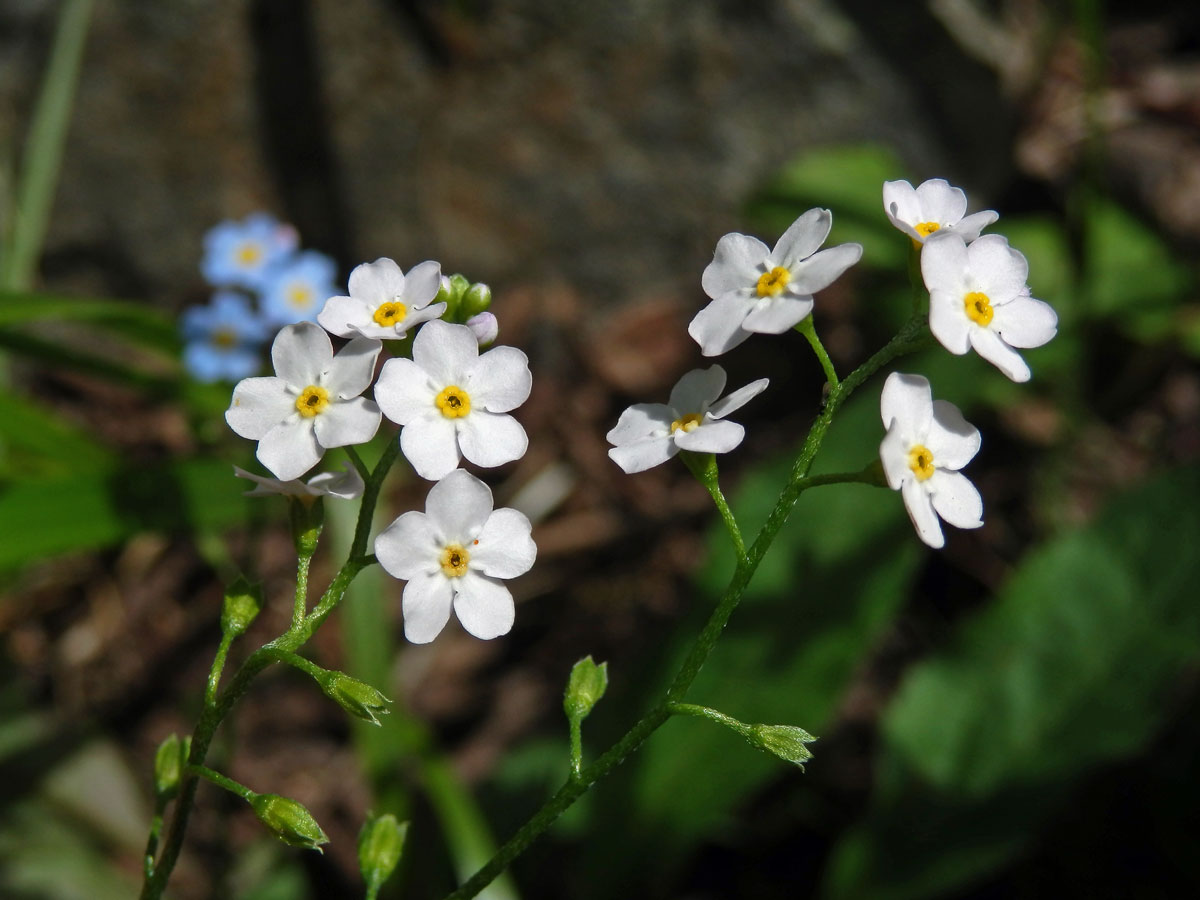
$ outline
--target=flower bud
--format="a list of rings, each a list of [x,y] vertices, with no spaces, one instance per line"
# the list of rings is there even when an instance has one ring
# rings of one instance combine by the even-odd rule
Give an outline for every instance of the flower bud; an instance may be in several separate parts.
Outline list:
[[[473,283],[463,294],[460,301],[459,314],[461,318],[465,320],[485,311],[491,306],[492,294],[489,285],[482,283]]]
[[[221,620],[222,633],[239,636],[245,632],[257,616],[262,605],[262,596],[261,585],[250,584],[244,577],[240,576],[225,590]]]
[[[181,740],[177,734],[172,733],[161,743],[156,752],[154,768],[155,789],[158,800],[163,803],[173,798],[177,792],[190,750],[190,737]]]
[[[756,724],[749,727],[745,734],[746,739],[755,746],[803,769],[803,764],[812,758],[812,754],[805,745],[817,739],[801,728],[793,726]]]
[[[323,525],[323,498],[310,496],[288,496],[291,528],[294,543],[298,556],[310,558],[314,555]]]
[[[494,342],[498,335],[498,321],[495,315],[485,311],[474,315],[465,322],[474,334],[480,346],[485,346]]]
[[[325,694],[336,702],[349,713],[373,724],[380,725],[378,716],[390,714],[390,701],[375,688],[341,672],[327,670],[323,677],[318,678],[318,682]]]
[[[386,814],[379,817],[367,820],[359,834],[357,847],[360,870],[368,888],[368,895],[378,890],[395,869],[401,859],[409,823],[398,823],[394,815]]]
[[[595,704],[604,695],[607,685],[607,662],[596,665],[590,655],[578,661],[571,671],[564,697],[564,710],[569,720],[574,721],[586,718]]]
[[[293,800],[276,794],[255,794],[249,801],[258,819],[284,842],[290,845],[304,849],[314,849],[320,852],[320,846],[328,842],[328,838],[314,818],[304,806]]]

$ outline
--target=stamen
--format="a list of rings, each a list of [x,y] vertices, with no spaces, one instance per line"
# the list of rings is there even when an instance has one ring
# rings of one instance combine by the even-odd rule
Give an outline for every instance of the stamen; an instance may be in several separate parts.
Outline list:
[[[967,316],[981,326],[985,327],[989,325],[993,318],[994,313],[989,298],[986,294],[978,292],[971,292],[964,295],[964,305]]]
[[[404,321],[407,315],[407,305],[394,299],[380,305],[373,314],[373,320],[378,324],[385,327],[390,327]]]
[[[254,266],[259,262],[263,255],[261,246],[257,243],[252,241],[248,241],[240,245],[237,250],[235,256],[237,263],[242,266],[247,267]]]
[[[758,297],[764,297],[768,296],[775,297],[779,296],[790,282],[792,277],[788,268],[777,266],[765,273],[758,280],[756,287]]]
[[[211,336],[211,343],[219,349],[229,349],[237,345],[237,336],[234,330],[227,328],[222,328],[214,331]]]
[[[309,385],[299,395],[295,403],[296,408],[301,415],[306,418],[311,418],[323,412],[330,402],[328,391],[322,387],[315,385]]]
[[[288,299],[292,306],[298,309],[302,309],[308,307],[311,303],[313,295],[311,288],[306,285],[293,285],[288,292]]]
[[[908,464],[918,481],[922,482],[933,476],[935,469],[933,454],[929,449],[922,445],[915,445],[910,450],[908,456]]]
[[[923,222],[915,225],[914,229],[922,238],[926,238],[941,228],[940,224],[936,222]]]
[[[692,413],[683,416],[679,419],[673,421],[670,427],[670,433],[674,435],[677,431],[682,430],[686,433],[690,433],[702,424],[703,419],[702,414]]]
[[[455,385],[450,385],[441,391],[435,399],[435,404],[446,418],[459,418],[468,415],[471,410],[471,404],[469,396],[463,389]]]
[[[440,563],[443,573],[448,577],[461,577],[467,573],[470,556],[467,550],[457,543],[452,543],[445,546],[440,557]]]

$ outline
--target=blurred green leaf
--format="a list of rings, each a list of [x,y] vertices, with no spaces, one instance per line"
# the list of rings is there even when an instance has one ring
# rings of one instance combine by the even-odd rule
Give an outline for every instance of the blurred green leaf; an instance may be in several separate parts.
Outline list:
[[[178,354],[181,344],[175,320],[156,309],[135,302],[91,297],[68,297],[36,293],[21,293],[0,290],[0,328],[28,324],[41,321],[52,321],[77,324],[99,325],[112,332],[132,339],[143,345],[174,355]]]
[[[1187,469],[1165,475],[1113,502],[1093,525],[1062,538],[1029,556],[990,608],[967,624],[952,647],[912,670],[884,722],[885,748],[877,802],[866,823],[845,840],[835,855],[827,887],[830,897],[930,897],[958,888],[1010,858],[1069,797],[1072,787],[1095,767],[1137,753],[1169,717],[1177,679],[1200,660],[1200,608],[1194,590],[1200,579],[1200,504],[1200,469]]]
[[[42,404],[24,399],[19,394],[9,393],[5,400],[5,415],[0,418],[0,478],[22,477],[27,478],[32,475],[73,473],[77,476],[112,462],[112,453],[80,430],[62,420]]]

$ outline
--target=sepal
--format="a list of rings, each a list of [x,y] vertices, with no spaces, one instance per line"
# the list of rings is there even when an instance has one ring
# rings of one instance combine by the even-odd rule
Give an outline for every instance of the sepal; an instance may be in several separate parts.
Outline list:
[[[330,841],[309,811],[300,803],[277,794],[254,794],[248,800],[258,819],[282,841],[292,846],[321,852],[320,847]]]
[[[570,721],[581,721],[586,718],[594,706],[604,694],[607,686],[607,662],[596,665],[590,655],[579,660],[571,670],[564,696],[564,711]]]
[[[402,858],[409,822],[400,823],[391,813],[368,819],[359,834],[357,848],[360,871],[368,889],[368,896],[373,896],[391,875]]]
[[[258,615],[262,605],[262,590],[260,584],[252,584],[240,575],[225,591],[221,619],[221,628],[223,633],[236,637],[244,633]]]

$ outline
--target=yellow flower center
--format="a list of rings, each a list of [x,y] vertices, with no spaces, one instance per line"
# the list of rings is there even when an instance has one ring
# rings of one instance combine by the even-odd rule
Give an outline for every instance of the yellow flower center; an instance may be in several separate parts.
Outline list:
[[[987,327],[993,319],[994,312],[987,295],[979,292],[970,292],[964,296],[964,305],[967,316],[981,326]]]
[[[467,573],[470,556],[467,550],[458,543],[452,543],[445,546],[441,554],[440,563],[443,573],[448,577],[460,577]]]
[[[758,297],[776,297],[780,295],[792,279],[791,273],[786,267],[777,266],[765,273],[759,279],[756,286]]]
[[[922,238],[926,238],[941,228],[940,224],[936,222],[923,222],[915,225],[914,229]]]
[[[240,245],[236,252],[235,257],[238,264],[245,267],[250,267],[256,265],[261,259],[263,254],[261,246],[257,242],[249,241]]]
[[[291,305],[299,310],[308,307],[311,303],[313,296],[311,288],[306,285],[298,284],[289,288],[288,293],[288,299]]]
[[[373,320],[378,324],[385,327],[390,327],[404,321],[407,315],[407,306],[399,301],[393,300],[381,304],[373,314]]]
[[[297,410],[303,417],[310,418],[315,416],[324,411],[329,404],[329,395],[327,390],[317,385],[308,385],[298,397],[295,404]]]
[[[935,469],[933,455],[929,449],[922,445],[915,445],[910,449],[908,457],[910,467],[918,481],[922,482],[933,476]]]
[[[692,413],[681,417],[680,419],[673,421],[670,427],[670,433],[673,434],[680,430],[689,433],[697,428],[702,422],[702,416],[696,413]]]
[[[211,343],[218,348],[223,349],[229,349],[237,345],[237,334],[231,329],[225,328],[215,330],[211,336]]]
[[[452,419],[467,416],[471,410],[471,402],[468,394],[456,385],[450,385],[441,391],[435,399],[435,403],[445,417]]]

